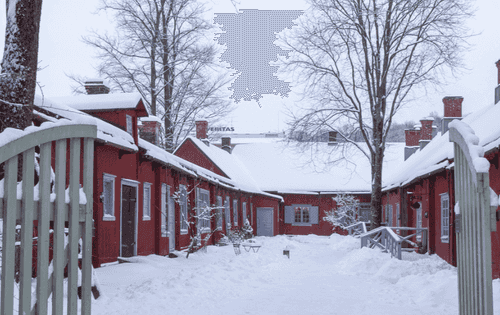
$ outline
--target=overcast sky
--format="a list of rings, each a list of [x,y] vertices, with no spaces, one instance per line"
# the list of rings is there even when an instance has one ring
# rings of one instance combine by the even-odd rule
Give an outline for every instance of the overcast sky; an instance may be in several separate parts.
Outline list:
[[[43,2],[39,52],[40,66],[46,68],[39,73],[37,78],[46,96],[63,96],[71,94],[70,82],[65,73],[91,77],[97,77],[93,67],[98,62],[92,58],[94,51],[81,42],[81,36],[89,34],[90,29],[113,31],[110,21],[111,17],[103,13],[93,14],[100,0],[73,1],[61,0],[47,0]],[[469,40],[473,47],[464,57],[468,69],[457,78],[450,77],[447,85],[440,87],[438,91],[429,90],[406,109],[399,113],[396,119],[401,122],[411,120],[417,121],[433,111],[443,114],[442,97],[447,96],[464,96],[463,111],[466,114],[493,103],[494,97],[494,89],[497,85],[497,71],[494,63],[500,59],[500,23],[498,5],[496,0],[476,0],[475,4],[478,10],[475,17],[468,22],[473,31],[481,34]],[[240,102],[231,116],[227,118],[225,124],[234,127],[236,132],[262,132],[282,130],[286,128],[284,108],[292,105],[299,98],[293,95],[284,99],[277,96],[266,95],[262,100],[262,108],[255,102]],[[282,10],[305,10],[307,6],[306,0],[240,0],[239,9]],[[234,13],[235,9],[229,0],[209,0],[208,4],[213,9],[206,15],[213,18],[213,13]],[[0,1],[0,50],[3,54],[5,23],[5,1]]]

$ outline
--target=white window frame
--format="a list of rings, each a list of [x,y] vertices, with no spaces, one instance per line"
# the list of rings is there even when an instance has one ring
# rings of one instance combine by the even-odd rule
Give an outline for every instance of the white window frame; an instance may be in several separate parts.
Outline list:
[[[234,226],[238,226],[238,201],[237,199],[233,199],[233,224]]]
[[[151,196],[152,190],[151,188],[152,184],[144,181],[143,186],[143,221],[147,221],[151,220]],[[146,199],[146,194],[147,190],[149,192],[147,197]]]
[[[180,209],[180,213],[181,217],[180,218],[181,223],[180,234],[184,235],[188,233],[189,228],[188,219],[188,205],[187,190],[185,185],[179,185],[180,198],[179,203]]]
[[[218,214],[217,221],[216,225],[218,230],[219,229],[222,230],[223,214],[223,203],[222,196],[217,196],[217,212]]]
[[[127,114],[126,114],[126,132],[130,134],[131,135],[133,135],[133,125],[132,116]]]
[[[229,229],[230,229],[231,225],[230,205],[230,197],[228,196],[226,196],[224,204],[225,219],[226,223],[226,228]]]
[[[387,204],[389,205],[386,205],[386,222],[388,227],[392,227],[393,225],[393,208],[391,204]]]
[[[102,220],[105,221],[114,221],[116,220],[115,213],[115,180],[116,176],[111,174],[103,173],[103,190],[102,194],[103,212],[103,216]],[[105,191],[105,183],[107,182],[111,182],[112,191],[111,192],[111,213],[107,213],[106,205],[108,201],[107,198]]]
[[[418,228],[422,228],[422,203],[419,203],[419,207],[417,208],[415,212],[416,214],[416,227]],[[422,232],[418,232],[416,236],[416,240],[419,241],[423,240],[422,239]]]
[[[161,189],[161,237],[167,237],[168,229],[168,221],[167,204],[168,200],[167,197],[169,193],[169,189],[168,189],[166,184],[162,182]]]
[[[294,204],[293,206],[292,204],[293,210],[293,214],[292,225],[310,226],[312,225],[311,220],[311,205],[302,205]],[[308,216],[308,222],[304,222],[304,210],[307,210]],[[300,221],[297,221],[296,211],[299,210],[300,212]]]
[[[210,193],[207,189],[197,188],[197,199],[196,197],[197,203],[196,205],[197,209],[197,215],[199,216],[204,207],[210,207]],[[210,232],[210,224],[211,220],[209,219],[199,219],[197,220],[198,224],[198,227],[202,233]],[[203,201],[203,196],[206,196],[206,201]]]
[[[371,214],[371,204],[369,203],[361,203],[359,204],[358,215],[359,220],[360,222],[362,218],[363,219],[362,213],[369,212],[368,221],[362,221],[365,222],[371,222],[371,218],[370,220]]]
[[[444,194],[440,194],[441,208],[441,242],[445,243],[449,243],[449,236],[450,230],[449,225],[450,209],[449,194],[447,193],[442,193]]]
[[[401,221],[400,204],[398,203],[396,203],[396,225],[397,227],[401,227]],[[397,229],[397,233],[401,232],[399,231],[401,230]]]
[[[242,225],[245,225],[246,221],[248,220],[247,215],[247,202],[242,202],[242,214],[243,220]]]

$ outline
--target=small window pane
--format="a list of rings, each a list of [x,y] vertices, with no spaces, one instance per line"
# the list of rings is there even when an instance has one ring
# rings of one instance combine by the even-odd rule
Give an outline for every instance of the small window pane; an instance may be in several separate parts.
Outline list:
[[[180,188],[180,200],[181,220],[181,230],[184,234],[187,233],[188,229],[188,225],[187,200],[187,193],[186,188],[184,185],[180,185],[179,190]]]
[[[302,222],[301,219],[301,208],[299,207],[295,207],[295,222],[298,223]]]
[[[143,202],[143,219],[150,219],[151,215],[150,203],[151,195],[151,189],[150,184],[145,183],[144,185]]]
[[[114,192],[114,181],[112,180],[105,180],[104,183],[104,189],[103,193],[104,197],[104,215],[107,216],[114,216],[114,200],[113,196]]]
[[[237,200],[233,200],[233,213],[234,225],[237,226],[238,224],[238,202]]]
[[[133,129],[132,116],[128,115],[126,115],[126,131],[130,134],[132,135],[133,133]]]
[[[310,221],[309,210],[310,209],[306,207],[302,207],[302,222],[305,223],[309,223]]]

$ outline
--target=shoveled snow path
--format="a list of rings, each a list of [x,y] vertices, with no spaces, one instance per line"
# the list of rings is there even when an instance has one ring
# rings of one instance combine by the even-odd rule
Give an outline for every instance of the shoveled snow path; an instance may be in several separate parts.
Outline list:
[[[257,238],[263,245],[258,253],[242,251],[241,255],[235,256],[232,246],[208,248],[208,253],[195,253],[187,259],[183,256],[173,259],[158,256],[136,257],[134,263],[116,265],[100,268],[96,270],[104,296],[93,303],[93,314],[232,314],[274,314],[371,314],[458,314],[456,269],[435,256],[411,254],[412,261],[399,261],[377,250],[359,249],[359,240],[341,236],[323,237],[310,235],[292,237],[280,236],[269,238]],[[500,292],[500,282],[495,279],[494,284],[496,308],[498,312]],[[281,253],[287,246],[290,250],[290,260]]]

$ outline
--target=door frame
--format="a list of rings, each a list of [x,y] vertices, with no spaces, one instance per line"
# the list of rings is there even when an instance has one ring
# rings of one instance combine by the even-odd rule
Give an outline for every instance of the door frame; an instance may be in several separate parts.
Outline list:
[[[259,236],[259,226],[258,222],[259,214],[260,211],[258,210],[263,210],[267,211],[270,210],[271,212],[271,236],[273,236],[275,235],[274,226],[274,214],[275,208],[273,207],[257,207],[256,210],[256,215],[257,219],[256,226],[256,235]]]
[[[122,178],[120,188],[120,237],[119,252],[120,258],[122,255],[122,237],[123,219],[122,212],[123,190],[123,185],[127,186],[134,187],[136,191],[135,217],[135,232],[134,239],[135,243],[134,245],[133,256],[137,256],[137,250],[138,228],[138,216],[139,194],[139,186],[140,182],[134,180]]]

